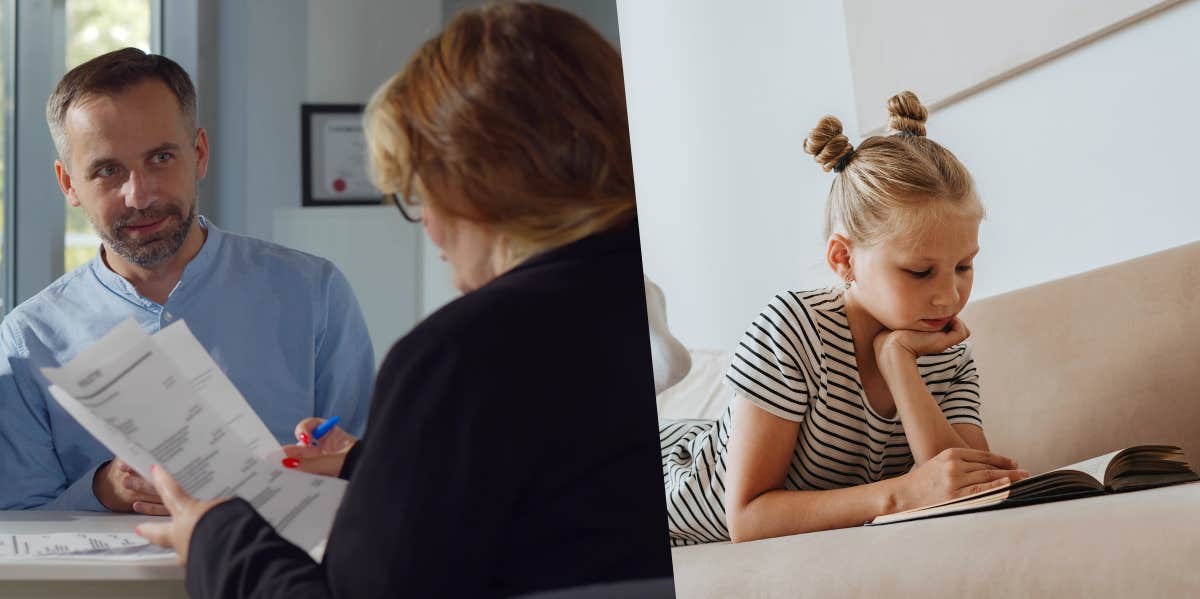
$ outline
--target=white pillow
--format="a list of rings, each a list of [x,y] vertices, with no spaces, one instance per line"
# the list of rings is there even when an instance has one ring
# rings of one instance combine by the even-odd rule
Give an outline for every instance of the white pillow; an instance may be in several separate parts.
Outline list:
[[[648,319],[650,332],[650,342],[656,395],[684,378],[691,367],[691,359],[685,347],[670,332],[667,322],[665,298],[660,288],[644,275],[644,281]]]
[[[716,350],[694,349],[690,351],[691,359],[691,368],[686,377],[657,396],[659,417],[663,419],[718,419],[732,396],[732,392],[722,383],[732,357],[732,353]]]

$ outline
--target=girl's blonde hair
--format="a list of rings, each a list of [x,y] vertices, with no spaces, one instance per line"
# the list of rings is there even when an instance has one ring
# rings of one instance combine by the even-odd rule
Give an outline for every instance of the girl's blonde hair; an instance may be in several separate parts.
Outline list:
[[[416,188],[429,194],[419,199],[446,214],[487,224],[504,237],[507,267],[537,253],[631,221],[637,214],[622,65],[619,52],[588,24],[566,11],[533,3],[493,3],[459,13],[442,32],[423,44],[404,69],[379,88],[366,108],[364,119],[373,181],[383,190],[408,194]]]
[[[954,208],[982,218],[984,213],[969,172],[950,151],[926,137],[925,122],[929,113],[913,92],[905,91],[889,98],[888,105],[890,135],[869,137],[855,149],[844,134],[841,122],[833,116],[823,116],[804,142],[804,151],[812,155],[826,172],[833,171],[837,173],[829,192],[825,217],[825,237],[842,230],[853,242],[872,245],[888,237],[913,235],[945,214],[945,208]]]

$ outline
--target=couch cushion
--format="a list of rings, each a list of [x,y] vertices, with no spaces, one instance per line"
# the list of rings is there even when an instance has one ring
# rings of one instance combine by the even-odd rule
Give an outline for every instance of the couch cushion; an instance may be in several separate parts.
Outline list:
[[[1200,594],[1200,573],[1194,561],[1200,553],[1200,519],[1196,518],[1196,507],[1200,502],[1200,482],[1157,489],[872,527],[861,527],[777,538],[738,544],[720,543],[672,549],[676,592],[679,598],[914,597],[1182,597]]]
[[[723,384],[724,376],[729,367],[732,354],[724,351],[702,349],[694,349],[690,351],[691,357],[690,369],[682,380],[668,388],[657,396],[659,417],[666,419],[687,419],[700,418],[713,420],[718,419],[732,396],[732,391]]]
[[[981,376],[984,425],[993,451],[1015,458],[1025,468],[1036,473],[1134,444],[1163,442],[1182,446],[1194,465],[1200,462],[1200,243],[1194,243],[1063,279],[983,299],[968,306],[962,317],[971,330],[976,360]]]

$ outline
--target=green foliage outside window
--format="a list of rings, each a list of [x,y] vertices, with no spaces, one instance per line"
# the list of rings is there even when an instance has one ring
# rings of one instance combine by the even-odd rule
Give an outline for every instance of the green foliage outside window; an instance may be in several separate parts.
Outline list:
[[[136,47],[148,52],[150,48],[150,0],[67,0],[67,27],[66,70],[72,68],[98,55],[125,47]],[[64,257],[64,270],[69,271],[85,263],[95,255],[99,242],[82,208],[68,206],[66,211]],[[0,184],[4,181],[0,172]]]

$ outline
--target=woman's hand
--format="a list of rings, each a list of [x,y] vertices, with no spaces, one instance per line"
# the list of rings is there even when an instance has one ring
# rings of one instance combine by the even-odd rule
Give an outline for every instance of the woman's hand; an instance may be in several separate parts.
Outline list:
[[[295,467],[303,472],[336,477],[341,473],[346,456],[358,439],[341,428],[336,426],[317,442],[316,446],[309,445],[313,440],[313,430],[326,420],[314,417],[303,420],[296,426],[295,435],[299,444],[283,446],[283,450],[289,459],[296,460]]]
[[[198,500],[187,494],[164,468],[154,465],[151,469],[152,482],[171,517],[170,522],[157,522],[143,523],[135,528],[135,533],[156,545],[173,549],[176,553],[179,564],[186,565],[189,545],[196,523],[207,511],[227,499],[220,499],[209,501]]]
[[[956,344],[960,343],[969,337],[970,331],[962,321],[955,316],[946,329],[938,331],[894,330],[886,329],[878,334],[873,341],[877,363],[882,366],[893,359],[902,358],[915,361],[917,357],[939,353]]]
[[[1029,477],[1029,472],[1018,469],[1015,461],[1006,457],[980,450],[961,448],[951,448],[943,451],[895,480],[901,485],[895,496],[895,512],[921,507],[996,488]]]

